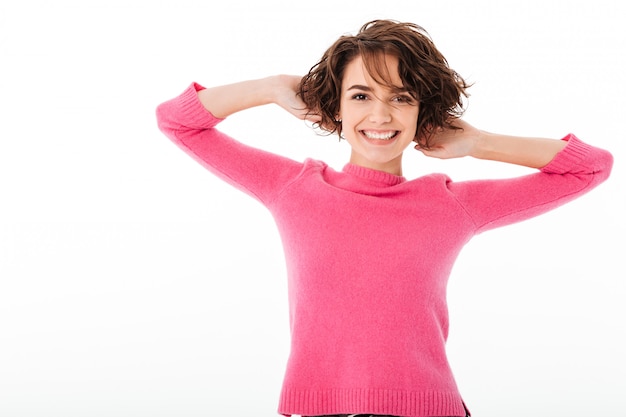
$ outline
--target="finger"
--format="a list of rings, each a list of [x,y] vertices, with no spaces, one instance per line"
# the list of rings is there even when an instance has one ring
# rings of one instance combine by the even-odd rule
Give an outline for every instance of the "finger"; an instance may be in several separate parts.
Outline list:
[[[318,123],[322,121],[322,117],[320,115],[311,113],[307,113],[306,117],[305,115],[305,120],[315,123]]]

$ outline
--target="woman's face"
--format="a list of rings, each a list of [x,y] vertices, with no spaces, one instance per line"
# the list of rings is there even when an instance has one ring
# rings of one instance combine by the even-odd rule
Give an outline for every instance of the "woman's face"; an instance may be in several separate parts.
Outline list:
[[[378,83],[369,75],[360,56],[356,57],[346,66],[342,82],[342,86],[339,117],[342,121],[342,131],[343,135],[352,148],[350,162],[357,165],[402,176],[402,154],[415,137],[417,127],[419,104],[407,91],[402,91],[403,84],[398,72],[398,58],[385,54],[384,62],[392,84],[397,87],[396,91]]]

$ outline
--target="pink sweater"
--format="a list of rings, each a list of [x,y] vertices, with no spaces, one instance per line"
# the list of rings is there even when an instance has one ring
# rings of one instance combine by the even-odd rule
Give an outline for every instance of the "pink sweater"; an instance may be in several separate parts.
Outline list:
[[[219,120],[206,111],[197,98],[198,84],[193,84],[180,96],[160,105],[157,111],[159,127],[172,140],[216,175],[257,199],[269,209],[275,219],[283,244],[287,264],[291,331],[291,349],[279,403],[279,413],[309,415],[348,413],[388,414],[398,416],[465,416],[466,410],[446,358],[445,345],[448,333],[446,286],[454,262],[463,247],[475,234],[536,216],[574,199],[595,187],[608,177],[613,157],[607,152],[584,143],[571,134],[563,138],[569,143],[551,162],[537,173],[511,179],[453,182],[444,174],[432,174],[409,181],[402,177],[349,164],[339,173],[320,161],[309,159],[302,163],[241,144],[214,128]]]

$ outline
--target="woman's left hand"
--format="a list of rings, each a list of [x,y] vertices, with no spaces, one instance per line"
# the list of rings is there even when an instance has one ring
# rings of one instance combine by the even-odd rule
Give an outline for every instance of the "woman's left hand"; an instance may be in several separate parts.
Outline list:
[[[452,123],[453,126],[458,127],[458,129],[445,128],[441,128],[434,132],[431,138],[431,148],[425,149],[416,144],[415,148],[427,156],[442,159],[458,158],[471,155],[481,134],[480,130],[461,119],[455,119]]]

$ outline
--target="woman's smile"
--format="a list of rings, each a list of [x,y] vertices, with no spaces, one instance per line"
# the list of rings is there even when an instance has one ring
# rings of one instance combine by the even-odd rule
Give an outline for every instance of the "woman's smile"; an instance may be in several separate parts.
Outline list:
[[[399,132],[400,131],[394,130],[379,131],[373,130],[361,130],[360,133],[373,143],[376,144],[388,144],[391,140],[396,138]]]

